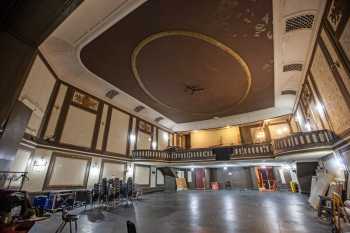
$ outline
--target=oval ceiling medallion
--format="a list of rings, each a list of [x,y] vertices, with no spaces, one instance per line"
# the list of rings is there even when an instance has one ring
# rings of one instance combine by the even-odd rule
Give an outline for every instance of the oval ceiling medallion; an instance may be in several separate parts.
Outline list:
[[[233,107],[236,107],[246,99],[251,89],[252,81],[251,73],[247,64],[238,53],[226,45],[209,36],[199,33],[187,31],[166,31],[154,34],[153,34],[145,38],[137,45],[132,54],[131,59],[132,70],[134,78],[136,79],[139,85],[148,96],[157,103],[167,108],[180,112],[184,112],[196,115],[207,115],[215,113],[218,114],[223,114],[228,111],[232,110]],[[147,88],[144,80],[143,80],[138,67],[138,59],[141,52],[146,46],[159,39],[164,38],[170,38],[168,37],[186,38],[198,40],[210,47],[219,49],[224,56],[230,61],[235,62],[229,65],[232,66],[237,66],[237,69],[242,71],[237,71],[237,73],[227,72],[228,83],[226,79],[219,79],[222,75],[215,76],[211,74],[210,78],[215,78],[214,82],[223,82],[223,85],[231,85],[233,88],[228,90],[225,97],[228,102],[225,106],[220,106],[216,109],[211,109],[211,112],[201,111],[194,108],[195,112],[191,107],[186,108],[182,107],[185,103],[179,104],[170,104],[165,100],[164,94],[160,99],[151,88]],[[206,93],[206,87],[198,86],[191,86],[190,84],[186,84],[187,80],[191,84],[191,78],[187,78],[183,84],[189,95],[190,100],[194,99],[193,94],[203,90],[202,95],[207,95],[206,98],[210,98],[211,92]],[[195,69],[190,63],[187,69]],[[203,81],[203,77],[201,78],[194,78],[196,82],[199,80]],[[172,88],[171,84],[162,88]],[[220,74],[225,73],[225,70],[219,70]],[[176,92],[180,95],[185,95],[185,93]],[[231,92],[236,94],[234,95],[226,95]],[[208,67],[213,70],[218,67]],[[223,91],[218,88],[218,92]],[[174,97],[169,95],[169,99]],[[215,61],[215,58],[211,58],[207,60],[214,59]],[[148,81],[148,86],[151,84]],[[238,78],[237,74],[240,74]]]

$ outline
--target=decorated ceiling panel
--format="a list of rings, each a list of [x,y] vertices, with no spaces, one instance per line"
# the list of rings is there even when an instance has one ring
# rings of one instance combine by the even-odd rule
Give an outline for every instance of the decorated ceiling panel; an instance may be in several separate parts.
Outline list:
[[[199,0],[149,0],[87,45],[81,50],[81,58],[84,65],[93,73],[176,122],[181,123],[208,119],[249,112],[270,107],[274,105],[274,92],[272,10],[272,2],[264,0]]]

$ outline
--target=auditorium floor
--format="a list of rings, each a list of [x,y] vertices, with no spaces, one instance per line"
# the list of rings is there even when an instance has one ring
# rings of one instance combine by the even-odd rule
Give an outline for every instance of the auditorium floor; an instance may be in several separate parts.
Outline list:
[[[273,233],[331,233],[330,227],[317,219],[316,215],[308,205],[306,197],[298,194],[288,193],[261,193],[254,191],[247,191],[243,192],[237,191],[203,192],[201,190],[176,193],[157,193],[144,196],[143,200],[135,202],[131,207],[120,207],[110,210],[99,208],[88,210],[80,209],[76,210],[81,216],[79,222],[79,233],[127,233],[125,221],[130,220],[136,223],[138,233]],[[60,215],[58,214],[49,219],[34,226],[30,233],[55,232],[60,220]],[[64,232],[69,232],[68,226]]]

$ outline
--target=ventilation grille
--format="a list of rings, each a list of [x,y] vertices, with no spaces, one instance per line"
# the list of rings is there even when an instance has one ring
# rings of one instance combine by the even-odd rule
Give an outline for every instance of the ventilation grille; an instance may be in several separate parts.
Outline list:
[[[285,90],[281,92],[281,95],[296,95],[296,91],[294,90]]]
[[[135,107],[134,111],[138,113],[139,112],[140,112],[145,109],[145,107],[140,105],[136,107]]]
[[[165,118],[161,117],[157,117],[155,120],[155,122],[159,122],[158,123]]]
[[[306,28],[310,29],[311,28],[312,28],[314,20],[314,15],[309,14],[307,15],[302,15],[294,17],[287,19],[285,29],[286,32],[289,32],[295,30]]]
[[[293,63],[295,64],[288,64],[283,66],[283,72],[294,71],[302,71],[303,65],[298,63]]]
[[[115,90],[111,90],[109,91],[104,95],[108,98],[111,99],[112,99],[117,95],[120,93]]]

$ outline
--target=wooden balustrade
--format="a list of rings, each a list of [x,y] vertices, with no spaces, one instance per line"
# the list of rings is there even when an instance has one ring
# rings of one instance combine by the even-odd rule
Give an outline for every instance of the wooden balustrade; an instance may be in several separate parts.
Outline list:
[[[291,151],[308,148],[333,145],[331,144],[335,143],[336,139],[335,135],[330,131],[326,130],[318,130],[320,131],[302,132],[296,133],[280,139],[275,140],[272,142],[274,151],[276,153]]]
[[[336,139],[335,135],[331,131],[325,130],[321,130],[317,131],[305,132],[296,133],[280,139],[274,140],[270,143],[250,144],[246,144],[223,147],[224,148],[228,148],[232,150],[231,159],[239,157],[246,157],[273,156],[276,154],[291,151],[295,151],[300,149],[315,148],[322,146],[329,146],[335,143]],[[137,150],[133,151],[133,158],[136,160],[182,161],[192,161],[215,160],[216,156],[213,152],[213,148],[206,148],[204,149],[199,149],[181,150],[171,151],[149,150]]]

